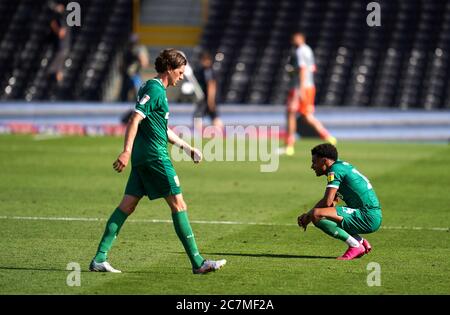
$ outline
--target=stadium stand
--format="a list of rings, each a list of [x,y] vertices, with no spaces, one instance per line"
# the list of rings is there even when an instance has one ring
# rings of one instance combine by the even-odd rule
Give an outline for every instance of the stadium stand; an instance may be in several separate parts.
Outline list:
[[[214,67],[220,79],[219,103],[238,104],[283,104],[286,100],[288,76],[285,67],[290,48],[289,37],[296,30],[304,30],[315,53],[318,70],[315,77],[317,89],[316,103],[321,106],[391,107],[403,109],[416,108],[433,109],[450,108],[449,54],[450,50],[450,3],[443,0],[378,0],[381,7],[381,27],[369,27],[366,23],[368,1],[352,0],[282,0],[278,1],[268,0],[249,1],[245,0],[209,0],[208,15],[197,51],[210,50],[215,56]],[[74,29],[72,48],[64,66],[64,79],[61,85],[51,87],[45,77],[48,66],[56,52],[48,40],[50,11],[45,0],[0,1],[0,99],[33,101],[46,100],[104,100],[125,42],[132,30],[132,0],[78,0],[83,9],[82,26]]]
[[[368,13],[366,6],[369,1],[349,0],[316,1],[312,0],[285,0],[274,2],[269,0],[253,1],[232,0],[228,1],[211,0],[209,17],[201,43],[202,47],[216,53],[215,67],[222,77],[221,90],[225,91],[222,102],[227,103],[266,104],[281,104],[285,102],[287,77],[284,67],[289,48],[289,35],[296,30],[303,30],[308,36],[308,40],[315,51],[318,67],[316,78],[318,90],[317,101],[319,105],[342,106],[346,105],[378,107],[423,108],[448,108],[450,102],[448,92],[448,70],[450,4],[441,0],[425,1],[377,1],[382,8],[382,26],[369,28],[365,20]]]
[[[48,67],[55,53],[55,49],[49,40],[51,11],[48,5],[51,1],[18,0],[20,1],[0,1],[1,23],[0,36],[0,99],[5,100],[24,99],[28,101],[37,101],[47,99],[80,100],[101,100],[102,92],[105,87],[101,85],[107,77],[110,68],[111,62],[119,52],[131,31],[131,2],[127,0],[81,0],[77,1],[83,9],[82,20],[82,27],[73,27],[73,36],[72,47],[64,65],[64,79],[61,85],[49,86],[49,82],[46,78]]]

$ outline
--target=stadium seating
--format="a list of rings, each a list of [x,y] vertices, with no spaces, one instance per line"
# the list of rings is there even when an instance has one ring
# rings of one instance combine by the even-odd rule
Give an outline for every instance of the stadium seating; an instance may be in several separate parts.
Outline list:
[[[286,65],[290,50],[290,34],[301,29],[307,36],[307,41],[314,50],[317,66],[315,78],[317,89],[316,103],[320,105],[341,106],[416,108],[434,109],[439,108],[450,108],[450,3],[444,0],[378,0],[381,7],[381,27],[369,27],[366,22],[368,1],[355,0],[257,0],[209,0],[208,17],[197,51],[207,49],[215,55],[214,68],[219,79],[219,102],[233,104],[283,104],[286,100],[289,78]],[[62,85],[51,84],[47,77],[47,69],[55,54],[55,48],[49,40],[49,24],[51,13],[45,0],[0,1],[0,100],[24,99],[28,101],[50,99],[81,100],[102,100],[115,64],[131,31],[132,0],[78,0],[83,9],[81,28],[73,28],[73,44],[65,63]]]
[[[0,24],[0,99],[6,100],[19,99],[24,99],[28,101],[45,100],[101,100],[102,92],[104,88],[103,83],[110,70],[109,63],[118,53],[128,39],[131,29],[131,0],[77,0],[82,9],[81,19],[82,27],[71,27],[72,37],[72,44],[71,49],[64,63],[63,75],[64,79],[61,85],[52,84],[48,77],[48,68],[57,49],[49,39],[50,31],[51,11],[48,5],[49,1],[19,0],[17,1],[0,1],[0,13],[2,17]]]
[[[402,0],[396,1],[380,0],[382,26],[370,28],[366,23],[368,2],[357,0],[340,0],[318,1],[310,0],[252,1],[232,0],[228,1],[210,0],[210,12],[201,43],[202,48],[216,53],[215,67],[221,79],[220,86],[223,93],[220,101],[227,103],[260,104],[283,104],[286,99],[289,78],[285,70],[290,47],[289,35],[299,29],[307,34],[309,44],[314,49],[318,70],[315,77],[318,92],[316,100],[319,105],[344,106],[398,107],[402,109],[415,108],[441,108],[450,106],[449,79],[450,4],[442,0]]]

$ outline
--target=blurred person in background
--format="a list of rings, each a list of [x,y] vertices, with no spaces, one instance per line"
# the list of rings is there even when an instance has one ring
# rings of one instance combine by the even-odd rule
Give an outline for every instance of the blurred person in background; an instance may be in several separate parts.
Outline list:
[[[55,54],[48,68],[48,72],[47,73],[50,81],[49,90],[51,90],[55,85],[59,85],[63,79],[63,75],[64,63],[70,51],[72,38],[71,29],[67,24],[67,13],[65,9],[64,1],[51,1],[49,4],[49,8],[51,9],[52,15],[50,23],[51,35],[51,41],[54,47]]]
[[[129,39],[127,46],[124,53],[123,62],[121,72],[123,80],[120,95],[120,101],[124,102],[133,101],[143,82],[141,74],[141,71],[145,69],[149,66],[149,61],[150,57],[147,48],[143,45],[139,45],[138,37],[136,34],[132,34]]]
[[[289,62],[292,70],[287,103],[287,133],[285,154],[291,156],[295,154],[294,147],[296,139],[297,127],[297,114],[301,115],[304,122],[312,127],[321,138],[335,145],[337,141],[314,115],[315,105],[314,105],[316,90],[314,80],[314,73],[316,70],[315,58],[312,49],[306,43],[306,39],[304,34],[300,32],[295,32],[291,38],[291,42],[294,48],[292,55]]]
[[[194,113],[194,127],[197,129],[201,128],[203,117],[207,115],[210,119],[212,125],[218,128],[223,128],[223,124],[218,114],[216,101],[217,91],[217,82],[213,67],[213,60],[211,55],[209,52],[203,51],[200,55],[200,64],[194,71],[194,75],[203,93],[204,97],[199,99],[197,99],[196,106]]]

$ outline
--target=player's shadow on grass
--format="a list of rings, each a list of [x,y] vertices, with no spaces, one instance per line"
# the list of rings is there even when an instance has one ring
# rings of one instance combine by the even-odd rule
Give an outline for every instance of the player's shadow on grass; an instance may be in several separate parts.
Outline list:
[[[259,254],[255,253],[224,253],[211,252],[207,253],[203,253],[206,254],[216,255],[231,256],[239,256],[256,257],[277,258],[285,258],[306,259],[336,259],[336,257],[334,256],[327,256],[307,255],[303,255],[281,254],[275,254],[263,253]]]

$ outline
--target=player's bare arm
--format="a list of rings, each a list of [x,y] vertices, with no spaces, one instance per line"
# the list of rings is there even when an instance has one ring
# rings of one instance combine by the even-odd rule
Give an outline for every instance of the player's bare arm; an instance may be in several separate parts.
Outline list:
[[[199,163],[202,159],[202,154],[199,149],[193,147],[186,142],[175,134],[169,127],[167,130],[168,140],[171,144],[175,145],[180,148],[184,150],[191,158],[194,162],[195,163]]]
[[[335,207],[338,201],[337,192],[338,189],[333,187],[327,187],[323,198],[317,202],[315,206],[309,211],[306,213],[304,213],[298,217],[298,225],[304,229],[305,231],[306,229],[307,225],[312,222],[312,214],[314,209],[317,208],[322,208]]]
[[[207,104],[210,111],[214,111],[215,109],[215,101],[216,97],[217,85],[215,80],[209,80],[207,84],[208,95]]]
[[[139,124],[143,117],[139,114],[135,112],[130,118],[126,130],[125,134],[124,147],[123,152],[121,153],[113,164],[113,169],[120,173],[127,165],[131,156],[132,149],[134,141],[136,136]]]

